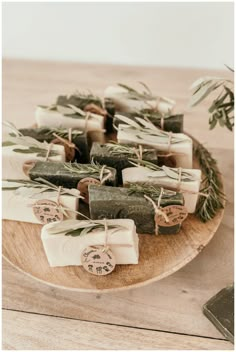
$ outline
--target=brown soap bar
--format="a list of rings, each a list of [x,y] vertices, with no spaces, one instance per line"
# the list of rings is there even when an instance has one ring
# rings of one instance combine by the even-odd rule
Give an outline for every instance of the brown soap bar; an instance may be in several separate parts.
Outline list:
[[[231,342],[234,343],[234,286],[232,285],[223,289],[219,292],[206,303],[203,307],[203,312],[207,317],[223,335],[226,338]]]

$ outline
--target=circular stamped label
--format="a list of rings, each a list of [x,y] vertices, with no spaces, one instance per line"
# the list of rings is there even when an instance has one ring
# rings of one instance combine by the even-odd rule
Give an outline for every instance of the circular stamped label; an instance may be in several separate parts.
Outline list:
[[[90,273],[98,276],[102,276],[110,274],[114,269],[116,264],[115,257],[111,250],[108,247],[108,249],[103,246],[94,246],[96,247],[89,246],[84,249],[81,255],[81,261],[83,266],[86,271]]]
[[[81,196],[85,197],[84,198],[83,200],[85,203],[89,203],[89,197],[88,188],[89,184],[100,184],[100,181],[94,178],[90,177],[87,177],[80,180],[77,186],[77,188],[80,192]]]
[[[29,171],[33,168],[36,162],[35,160],[27,160],[29,161],[25,161],[22,168],[25,175],[27,176],[29,175]]]
[[[44,199],[38,201],[34,203],[33,208],[33,212],[36,217],[42,224],[46,224],[57,221],[62,221],[64,217],[63,215],[58,208],[58,206],[56,202],[49,200],[44,200]]]
[[[185,220],[188,215],[188,211],[187,210],[184,206],[176,205],[170,205],[163,208],[161,208],[161,211],[165,213],[167,216],[169,220],[169,222],[167,222],[163,216],[164,215],[158,214],[156,214],[155,219],[156,223],[160,226],[167,227],[173,226],[179,224],[180,224]]]
[[[71,147],[62,141],[56,138],[51,142],[54,144],[58,144],[64,146],[65,152],[66,162],[69,162],[74,160],[75,156],[75,148]],[[68,143],[70,143],[69,140]]]

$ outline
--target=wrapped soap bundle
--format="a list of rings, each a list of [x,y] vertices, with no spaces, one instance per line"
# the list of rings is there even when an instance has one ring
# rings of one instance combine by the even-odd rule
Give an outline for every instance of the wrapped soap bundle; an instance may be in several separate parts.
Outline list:
[[[199,194],[200,194],[201,176],[201,170],[197,169],[170,168],[166,166],[159,167],[153,163],[146,161],[142,160],[132,159],[133,166],[136,165],[136,168],[127,168],[122,170],[123,185],[127,187],[133,184],[147,184],[155,186],[156,185],[168,189],[177,191],[183,193],[185,202],[185,206],[190,214],[195,212]]]
[[[81,197],[79,190],[75,189],[69,189],[55,186],[55,185],[43,179],[39,178],[35,181],[15,180],[3,180],[2,185],[2,194],[3,202],[2,207],[3,211],[2,216],[3,219],[35,223],[44,224],[56,221],[61,221],[66,218],[75,219],[79,213],[78,211],[79,205],[79,200]]]
[[[84,94],[76,93],[69,96],[59,96],[56,101],[56,103],[49,106],[38,106],[35,113],[36,121],[38,126],[42,127],[46,126],[56,128],[76,128],[83,131],[87,131],[92,140],[95,141],[104,142],[104,134],[106,126],[110,126],[112,123],[112,119],[108,120],[110,116],[109,112],[103,108],[103,104],[100,98],[90,94]],[[111,112],[112,109],[111,102],[107,101],[106,105]]]
[[[138,113],[146,110],[151,111],[155,111],[164,114],[169,114],[172,112],[175,105],[175,101],[171,99],[154,95],[147,86],[143,83],[144,91],[140,92],[126,85],[122,84],[118,84],[117,86],[113,86],[107,87],[104,93],[105,98],[112,100],[114,102],[116,111],[121,113],[125,112],[130,113]]]
[[[3,161],[2,170],[2,179],[13,179],[28,180],[27,167],[28,163],[34,162],[38,160],[43,160],[57,162],[55,161],[64,162],[65,160],[65,151],[63,146],[45,142],[42,143],[31,137],[27,136],[13,134],[5,136],[2,145],[2,163]]]
[[[112,219],[132,219],[135,223],[138,233],[143,234],[175,234],[179,232],[182,223],[187,216],[188,212],[184,206],[184,199],[182,193],[178,193],[174,191],[164,189],[156,186],[144,185],[136,185],[130,185],[130,188],[89,185],[89,203],[91,219],[101,219],[105,218]]]
[[[58,266],[79,265],[83,265],[86,270],[91,273],[97,275],[105,275],[114,270],[116,264],[137,264],[139,256],[139,241],[134,222],[129,219],[122,219],[108,220],[104,219],[99,221],[85,220],[66,220],[62,222],[45,225],[42,229],[41,237],[45,251],[49,264],[53,267]]]
[[[145,119],[149,121],[154,125],[160,129],[165,131],[177,133],[182,133],[183,131],[183,122],[184,118],[183,114],[168,114],[170,113],[164,114],[159,112],[146,110],[142,110],[142,111],[134,113],[130,113],[120,112],[120,114],[129,118],[135,121],[135,118],[138,117]],[[119,119],[120,118],[115,117],[114,120],[114,124],[117,128],[121,122],[122,123]],[[119,112],[116,113],[119,114]]]
[[[129,167],[132,167],[132,163],[128,160],[135,157],[140,159],[149,161],[157,164],[157,158],[155,149],[148,148],[144,148],[140,145],[136,148],[135,146],[129,145],[124,145],[113,142],[102,144],[94,142],[92,146],[90,153],[90,160],[94,162],[102,165],[106,165],[114,168],[117,172],[118,184],[122,186],[122,170]]]
[[[150,122],[138,117],[134,121],[124,116],[117,115],[115,116],[124,123],[118,125],[118,130],[117,137],[118,143],[126,143],[136,145],[140,144],[142,145],[151,147],[157,150],[158,161],[160,157],[161,158],[168,163],[169,158],[174,164],[174,166],[179,167],[191,169],[192,167],[192,139],[186,135],[181,133],[177,133],[167,132],[159,129]]]
[[[61,186],[69,188],[75,188],[79,190],[84,198],[83,201],[88,203],[88,185],[92,183],[99,184],[104,184],[108,185],[115,186],[117,181],[116,170],[105,165],[100,165],[94,162],[90,164],[68,163],[63,163],[59,162],[55,163],[41,162],[33,162],[28,169],[28,175],[31,180],[35,180],[39,178],[39,177],[54,184],[54,185]]]
[[[19,129],[19,131],[22,135],[31,137],[41,142],[45,141],[49,143],[60,144],[64,146],[65,150],[66,161],[77,161],[83,163],[89,162],[89,146],[86,132],[77,129],[67,128],[69,129],[63,128],[56,128],[42,127],[40,128],[27,128]]]

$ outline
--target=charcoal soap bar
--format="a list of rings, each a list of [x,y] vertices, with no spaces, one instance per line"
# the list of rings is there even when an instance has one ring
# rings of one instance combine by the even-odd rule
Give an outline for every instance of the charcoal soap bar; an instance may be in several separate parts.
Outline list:
[[[207,317],[223,335],[226,338],[234,344],[234,286],[232,285],[223,289],[219,292],[206,303],[203,307],[203,312]]]
[[[163,119],[163,130],[166,131],[176,133],[183,133],[183,127],[184,115],[182,114],[175,114],[177,115],[172,115]],[[161,118],[154,113],[148,113],[147,116],[148,118],[156,127],[161,128]],[[139,117],[144,117],[144,115],[142,114],[125,113],[121,112],[120,114],[128,117],[134,120],[136,116]],[[118,126],[121,122],[118,118],[114,118],[114,126]],[[118,112],[116,113],[118,114],[120,113]]]
[[[121,186],[122,182],[122,170],[129,167],[133,167],[129,160],[129,158],[133,158],[137,159],[137,156],[134,151],[133,154],[119,153],[114,154],[112,151],[111,144],[100,144],[95,142],[92,146],[90,153],[90,159],[102,165],[107,165],[107,166],[115,168],[117,171],[118,182]],[[142,155],[142,159],[157,164],[156,150],[149,148],[150,149],[145,148]]]
[[[68,140],[68,134],[69,130],[67,129],[61,129],[59,133],[55,130],[45,127],[46,128],[43,127],[39,128],[28,128],[20,129],[19,131],[25,136],[29,136],[41,142],[45,141],[49,143],[56,138],[53,134],[54,132],[58,134],[63,138]],[[73,133],[72,136],[72,142],[76,145],[79,150],[79,151],[75,150],[75,160],[80,162],[81,163],[87,163],[89,160],[89,149],[87,137],[87,132],[82,132],[84,133],[78,133],[77,135]],[[63,131],[63,134],[60,133]]]
[[[127,188],[119,187],[113,187],[94,185],[89,185],[89,201],[90,215],[91,219],[95,220],[107,218],[110,219],[130,219],[134,220],[138,233],[143,234],[154,234],[155,232],[154,212],[153,205],[140,194],[131,194]],[[162,198],[161,203],[161,208],[170,205],[183,205],[184,203],[183,195],[180,193],[175,193],[177,194],[167,198]],[[159,226],[158,230],[159,234],[174,234],[178,233],[180,229],[180,225],[178,224],[170,227],[165,227]],[[158,200],[157,198],[152,198],[157,204]]]
[[[62,186],[68,188],[77,188],[78,182],[82,179],[89,177],[91,177],[99,180],[99,174],[89,174],[86,172],[82,172],[80,173],[66,169],[65,165],[71,166],[76,165],[76,163],[65,163],[59,162],[55,163],[49,162],[36,162],[33,167],[29,171],[29,176],[32,181],[40,177],[58,186]],[[111,172],[111,177],[104,182],[108,185],[115,186],[116,184],[116,170],[112,168],[108,168]],[[81,166],[82,170],[86,168],[87,164],[77,164]]]

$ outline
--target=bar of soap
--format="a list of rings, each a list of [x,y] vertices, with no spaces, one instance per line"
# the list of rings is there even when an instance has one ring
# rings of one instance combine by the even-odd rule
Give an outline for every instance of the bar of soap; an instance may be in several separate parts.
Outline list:
[[[114,102],[116,110],[122,112],[134,112],[141,111],[147,109],[153,109],[157,110],[162,113],[169,113],[172,111],[175,104],[175,101],[167,98],[151,96],[147,99],[147,95],[142,97],[143,96],[136,96],[134,100],[134,98],[126,88],[119,86],[111,86],[107,87],[104,93],[104,97],[110,99]]]
[[[34,215],[33,208],[31,205],[35,203],[36,201],[48,199],[48,200],[56,202],[57,200],[57,195],[49,198],[48,194],[42,193],[37,195],[37,199],[28,198],[21,195],[16,195],[14,190],[4,190],[2,193],[2,217],[3,219],[19,221],[32,223],[39,224],[41,223],[39,219]],[[61,205],[72,210],[67,212],[69,219],[76,219],[77,215],[74,211],[78,211],[79,202],[77,198],[72,196],[66,195],[61,195],[59,199]]]
[[[26,151],[30,148],[25,146],[19,145],[11,145],[9,146],[4,146],[2,149],[2,179],[13,180],[11,179],[25,180],[29,179],[23,170],[24,163],[30,161],[45,160],[45,156],[43,157],[36,155],[39,153],[29,153]],[[49,156],[48,160],[55,162],[65,162],[65,151],[63,146],[59,145],[52,145],[51,152],[55,152],[59,155],[53,156]],[[25,150],[25,153],[13,151],[16,149]],[[54,163],[49,163],[52,164]]]
[[[222,334],[226,338],[234,344],[234,286],[230,285],[219,292],[206,303],[203,307],[203,312],[206,316],[215,326]]]
[[[65,163],[57,162],[58,163],[40,162],[35,163],[33,167],[29,171],[29,176],[32,181],[40,177],[58,186],[63,186],[67,188],[77,188],[79,181],[85,178],[90,177],[99,180],[99,173],[87,173],[86,170],[87,166],[92,166],[89,164]],[[116,170],[108,167],[111,174],[110,178],[105,181],[105,184],[115,186],[116,184]],[[85,171],[80,173],[76,172],[76,166],[78,166]],[[70,172],[65,166],[72,168]]]
[[[164,188],[173,190],[177,190],[177,187],[180,186],[180,190],[183,194],[185,202],[185,206],[189,213],[194,213],[196,209],[196,206],[198,198],[198,193],[200,189],[201,181],[201,170],[197,169],[183,169],[182,172],[186,172],[193,176],[195,180],[189,181],[181,181],[179,185],[178,180],[177,180],[167,176],[159,177],[155,176],[155,171],[150,170],[146,167],[139,166],[135,168],[129,168],[123,169],[122,173],[123,183],[127,188],[130,184],[134,184],[138,183],[143,184],[157,185]],[[172,169],[178,172],[178,169]],[[194,193],[188,193],[188,191],[192,192]]]
[[[170,147],[168,147],[168,138],[163,138],[162,143],[158,142],[155,135],[152,136],[151,133],[147,136],[147,134],[137,130],[137,133],[133,133],[128,125],[124,124],[120,124],[118,130],[117,139],[118,143],[125,144],[133,144],[135,145],[140,144],[152,147],[161,152],[169,153],[173,153],[173,157],[175,158],[176,163],[176,167],[181,167],[187,169],[192,169],[192,139],[186,135],[181,133],[175,134],[173,132],[172,136],[182,140],[179,142],[170,144]]]
[[[100,229],[82,236],[65,236],[65,233],[53,234],[48,233],[48,231],[54,224],[47,224],[42,228],[41,237],[44,248],[50,267],[63,266],[67,266],[71,265],[78,266],[82,265],[81,258],[82,251],[89,246],[104,245],[106,239],[105,236],[105,231]],[[119,225],[125,227],[114,232],[108,228],[108,239],[107,243],[115,256],[116,264],[138,264],[139,255],[139,251],[138,247],[139,241],[134,222],[129,219],[117,219],[113,220],[107,220],[107,225]],[[83,221],[85,224],[89,221]]]
[[[40,127],[42,128],[28,128],[20,129],[19,132],[23,134],[25,136],[29,136],[39,141],[39,142],[43,142],[45,141],[49,143],[56,138],[53,134],[54,133],[58,134],[60,136],[65,139],[68,139],[69,129],[56,129],[44,127]],[[76,146],[79,149],[79,153],[76,149],[75,152],[75,158],[78,162],[85,163],[89,161],[89,148],[87,138],[87,134],[84,130],[83,132],[79,130],[73,130],[72,137],[72,141]]]
[[[136,116],[141,117],[147,117],[156,127],[161,128],[163,127],[163,130],[166,131],[170,132],[171,131],[175,133],[182,133],[183,129],[184,115],[182,114],[171,115],[163,119],[163,126],[161,126],[161,119],[160,114],[156,113],[150,113],[152,112],[146,113],[126,113],[122,112],[122,115],[124,115],[134,120]],[[116,116],[114,119],[114,125],[118,127],[121,122],[120,121]],[[117,114],[119,113],[118,111]]]
[[[121,187],[113,187],[105,186],[89,185],[89,201],[90,215],[91,219],[102,219],[106,218],[111,219],[130,219],[134,220],[138,233],[143,234],[155,234],[154,210],[153,205],[140,194],[130,194],[129,189]],[[170,197],[161,199],[161,208],[170,205],[183,205],[184,203],[183,195],[180,192]],[[159,234],[173,234],[178,233],[180,229],[180,224],[170,227],[165,227],[159,226]],[[158,200],[156,197],[152,197],[153,201],[157,204]]]
[[[90,160],[93,160],[96,164],[96,162],[102,165],[106,165],[115,168],[117,171],[118,183],[122,185],[122,170],[128,167],[131,167],[132,165],[128,159],[131,158],[137,158],[137,156],[133,150],[133,154],[128,154],[124,152],[114,153],[114,149],[118,145],[106,144],[93,143],[90,153]],[[142,159],[155,163],[157,163],[157,158],[155,150],[150,148],[146,148],[142,153]],[[132,146],[127,146],[132,152]]]
[[[90,118],[86,119],[82,115],[82,117],[74,115],[76,117],[66,116],[58,111],[54,110],[50,110],[46,108],[41,107],[37,106],[35,113],[35,116],[38,127],[46,127],[44,126],[55,128],[75,128],[83,131],[87,131],[90,134],[93,141],[97,141],[103,143],[104,141],[104,132],[103,132],[105,125],[105,118],[104,116],[92,113],[89,113]]]

